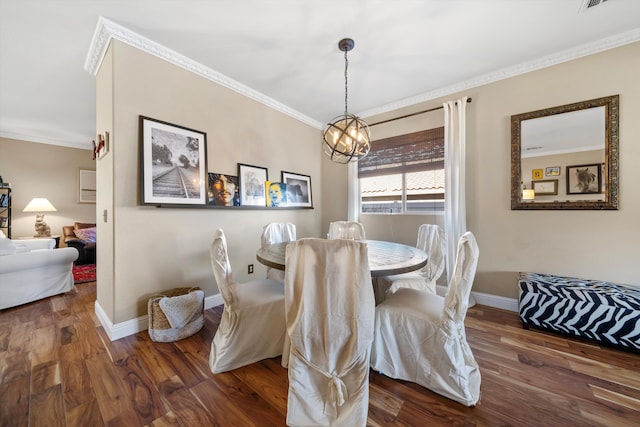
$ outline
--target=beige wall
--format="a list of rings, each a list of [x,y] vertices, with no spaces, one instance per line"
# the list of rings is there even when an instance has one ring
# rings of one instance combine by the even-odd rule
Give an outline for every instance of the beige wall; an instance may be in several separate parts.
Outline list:
[[[62,226],[71,225],[75,221],[95,223],[96,204],[78,203],[78,169],[95,170],[95,163],[92,159],[92,151],[10,139],[0,137],[0,174],[5,182],[10,182],[12,187],[12,239],[34,235],[35,213],[21,211],[35,197],[43,197],[48,199],[58,211],[45,213],[45,222],[50,226],[52,235],[62,235]]]
[[[640,42],[483,86],[366,120],[373,122],[440,105],[444,101],[469,96],[474,99],[467,109],[467,227],[476,235],[480,248],[480,259],[473,291],[513,298],[517,297],[516,277],[519,271],[530,271],[639,284],[636,239],[640,234],[640,171],[633,162],[640,157],[640,101],[640,85],[637,77],[640,73]],[[620,94],[620,209],[616,211],[511,211],[510,206],[510,115],[616,94]],[[415,244],[416,225],[422,222],[440,222],[441,218],[406,216],[369,216],[362,216],[369,238],[379,238],[390,235],[391,231],[406,243]],[[346,179],[346,171],[323,176],[325,190]],[[402,119],[398,133],[413,132],[413,124]],[[375,126],[372,130],[374,138],[382,137],[383,129]],[[427,122],[431,113],[417,117]]]
[[[318,130],[212,82],[120,42],[112,42],[108,62],[103,63],[98,76],[98,125],[112,130],[112,166],[107,163],[104,171],[100,160],[98,170],[98,181],[113,174],[113,254],[112,279],[104,279],[99,267],[98,287],[108,286],[114,293],[98,291],[98,302],[104,308],[110,306],[110,301],[101,300],[113,298],[113,309],[104,311],[115,324],[147,314],[147,298],[153,293],[179,286],[201,286],[207,296],[218,293],[211,268],[208,249],[215,229],[223,228],[227,236],[231,263],[237,280],[242,281],[265,276],[267,270],[256,261],[255,253],[260,245],[260,235],[264,225],[273,221],[289,221],[296,224],[298,237],[319,236],[322,207],[320,169],[321,148]],[[311,175],[315,209],[250,210],[235,209],[161,208],[138,205],[139,162],[138,127],[139,114],[205,132],[207,137],[209,171],[237,175],[237,162],[268,167],[269,179],[279,179],[281,170]],[[99,194],[99,206],[109,207],[111,202]],[[247,275],[247,264],[255,264],[255,274]],[[111,80],[111,86],[102,80]]]

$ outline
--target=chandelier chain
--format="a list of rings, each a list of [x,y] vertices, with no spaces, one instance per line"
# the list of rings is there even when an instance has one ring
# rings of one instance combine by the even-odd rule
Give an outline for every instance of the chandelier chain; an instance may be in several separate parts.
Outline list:
[[[347,116],[348,114],[348,76],[347,72],[348,66],[347,50],[344,51],[345,65],[345,70],[344,74],[345,80],[345,110],[344,115]]]

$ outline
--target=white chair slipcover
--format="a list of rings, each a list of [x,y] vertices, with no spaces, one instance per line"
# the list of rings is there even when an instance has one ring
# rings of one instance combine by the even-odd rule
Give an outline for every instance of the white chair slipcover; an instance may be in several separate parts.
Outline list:
[[[271,223],[264,226],[261,238],[261,247],[264,248],[268,245],[278,243],[296,241],[296,226],[292,223]],[[277,280],[284,283],[284,271],[268,267],[267,270],[267,278]]]
[[[288,371],[289,381],[287,416],[287,426],[366,426],[369,401],[369,362],[373,334],[375,305],[368,262],[367,248],[365,243],[349,240],[329,240],[308,238],[289,244],[286,254],[285,300],[287,331],[291,342]]]
[[[285,320],[283,283],[269,279],[259,279],[244,283],[236,283],[233,277],[231,266],[229,262],[226,239],[223,230],[219,229],[215,233],[210,249],[210,254],[214,275],[221,295],[224,301],[224,311],[212,343],[209,363],[212,373],[224,372],[265,359],[281,355],[286,331]]]
[[[456,262],[447,293],[444,298],[435,294],[408,288],[402,288],[387,296],[386,300],[376,307],[376,325],[371,360],[372,369],[390,377],[417,383],[435,392],[468,406],[476,405],[480,397],[480,370],[466,339],[464,321],[468,307],[469,297],[478,262],[479,250],[472,232],[467,232],[460,238],[457,248]]]
[[[395,275],[385,276],[377,278],[382,288],[388,293],[392,293],[401,288],[411,288],[436,293],[436,282],[444,272],[445,267],[446,245],[446,239],[444,235],[444,231],[440,226],[432,224],[423,224],[419,227],[416,247],[428,253],[428,262],[423,268],[417,271]]]
[[[328,239],[345,239],[362,240],[366,240],[365,231],[364,227],[361,223],[357,222],[349,221],[335,221],[330,223],[328,237]]]

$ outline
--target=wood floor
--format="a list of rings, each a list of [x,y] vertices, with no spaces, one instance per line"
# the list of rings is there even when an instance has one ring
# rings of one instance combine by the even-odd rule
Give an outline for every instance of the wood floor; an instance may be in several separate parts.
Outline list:
[[[196,335],[175,343],[153,343],[146,331],[111,343],[94,315],[95,283],[77,285],[73,292],[0,312],[0,426],[190,426],[285,426],[287,390],[287,371],[280,367],[280,358],[271,359],[226,373],[213,375],[208,368],[210,345],[221,315],[220,307],[207,310],[205,328]],[[474,408],[467,408],[414,384],[396,381],[373,372],[370,376],[369,425],[374,426],[609,426],[640,425],[640,355],[535,331],[522,330],[516,313],[480,306],[469,309],[466,323],[468,339],[482,372],[481,403]]]

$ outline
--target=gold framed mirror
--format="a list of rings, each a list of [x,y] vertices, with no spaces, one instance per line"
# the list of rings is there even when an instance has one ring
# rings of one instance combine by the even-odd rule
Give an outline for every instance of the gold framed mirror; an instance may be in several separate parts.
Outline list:
[[[605,97],[524,113],[511,116],[511,210],[618,210],[618,137],[619,95]]]

